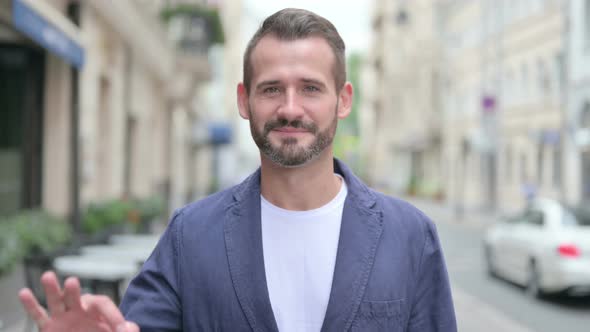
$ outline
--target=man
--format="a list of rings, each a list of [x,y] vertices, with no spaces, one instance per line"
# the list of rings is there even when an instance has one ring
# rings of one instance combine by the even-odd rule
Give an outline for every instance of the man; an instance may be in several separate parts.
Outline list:
[[[176,212],[154,251],[128,289],[121,304],[121,313],[105,296],[81,295],[77,279],[67,279],[63,292],[51,271],[41,278],[47,293],[49,316],[37,303],[27,289],[20,294],[24,306],[43,331],[58,331],[54,326],[85,326],[78,330],[116,331],[163,331],[456,331],[454,312],[445,264],[434,225],[426,216],[408,204],[370,190],[341,162],[333,158],[332,145],[338,120],[347,117],[351,110],[353,88],[346,80],[343,42],[333,25],[325,19],[305,10],[285,9],[267,18],[250,42],[244,56],[244,78],[237,88],[239,115],[249,121],[252,135],[261,152],[261,168],[241,184],[184,207]]]

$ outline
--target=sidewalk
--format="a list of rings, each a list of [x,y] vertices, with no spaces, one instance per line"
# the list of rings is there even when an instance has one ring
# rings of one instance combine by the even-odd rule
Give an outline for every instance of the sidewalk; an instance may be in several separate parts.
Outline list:
[[[457,319],[458,331],[463,332],[533,332],[533,331],[521,325],[484,302],[464,292],[459,288],[452,285],[453,297]]]
[[[0,328],[0,332],[29,332],[29,330],[24,329],[27,328],[27,323],[26,318],[23,318],[22,320],[17,323],[5,328]],[[31,332],[33,331],[37,331],[36,327],[35,329],[30,330]],[[30,324],[28,328],[32,327]]]
[[[492,224],[499,219],[499,214],[494,212],[489,212],[473,210],[464,211],[464,212],[460,214],[450,206],[443,202],[439,202],[421,198],[398,196],[401,199],[410,203],[422,211],[436,222],[442,222],[458,224],[463,224],[470,227],[486,227]]]

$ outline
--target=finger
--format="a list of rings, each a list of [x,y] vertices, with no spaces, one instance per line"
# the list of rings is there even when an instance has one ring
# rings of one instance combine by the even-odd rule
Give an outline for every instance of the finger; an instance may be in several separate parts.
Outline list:
[[[39,329],[42,329],[44,325],[48,322],[49,318],[44,308],[40,305],[30,289],[24,287],[19,293],[19,298],[21,302],[27,313],[31,318],[37,325]]]
[[[88,311],[91,315],[100,317],[103,320],[114,330],[116,331],[117,327],[126,322],[122,314],[118,308],[111,299],[106,296],[102,295],[92,295],[83,298],[84,302],[83,306],[87,308]]]
[[[81,297],[81,293],[80,284],[78,279],[74,277],[70,277],[65,281],[64,286],[64,293],[63,298],[66,309],[76,310],[80,310],[82,309],[80,297]]]
[[[50,271],[43,273],[41,281],[45,291],[47,303],[48,308],[51,315],[56,315],[65,312],[65,305],[63,301],[63,295],[57,277],[54,272]]]
[[[132,322],[125,322],[117,326],[116,332],[140,332],[139,326],[136,324]]]

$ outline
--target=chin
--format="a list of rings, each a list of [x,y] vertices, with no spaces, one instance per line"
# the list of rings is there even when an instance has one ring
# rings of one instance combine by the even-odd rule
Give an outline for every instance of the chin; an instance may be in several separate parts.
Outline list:
[[[266,157],[274,164],[278,166],[283,168],[294,169],[304,167],[318,160],[320,156],[320,154],[312,156],[312,157],[301,162],[293,163],[288,163],[280,162],[269,156]]]

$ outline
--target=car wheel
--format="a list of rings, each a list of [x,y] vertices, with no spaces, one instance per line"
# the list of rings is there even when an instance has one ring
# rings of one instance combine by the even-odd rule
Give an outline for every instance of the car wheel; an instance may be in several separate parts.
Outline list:
[[[528,277],[526,287],[526,293],[532,298],[540,298],[544,295],[540,285],[541,275],[536,263],[534,261],[530,261],[528,269]]]

